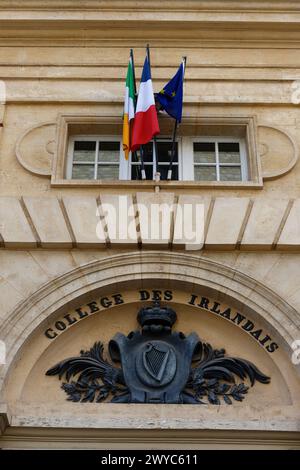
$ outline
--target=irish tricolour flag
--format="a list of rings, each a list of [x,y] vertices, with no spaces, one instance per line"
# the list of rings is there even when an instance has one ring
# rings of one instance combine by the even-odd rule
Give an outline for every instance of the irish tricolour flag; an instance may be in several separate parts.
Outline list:
[[[130,57],[127,73],[126,81],[125,98],[124,105],[123,128],[123,148],[125,155],[126,160],[128,160],[129,153],[131,145],[131,141],[132,121],[135,116],[135,94],[134,75],[132,57]]]
[[[146,57],[144,64],[142,76],[139,91],[133,128],[131,148],[132,151],[136,151],[140,146],[150,141],[153,137],[160,132],[155,105],[151,75],[150,67],[148,57]]]

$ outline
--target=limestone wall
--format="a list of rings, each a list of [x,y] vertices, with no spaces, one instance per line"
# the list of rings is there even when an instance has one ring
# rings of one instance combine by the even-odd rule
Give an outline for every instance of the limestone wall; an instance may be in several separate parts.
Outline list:
[[[255,118],[256,151],[264,179],[263,190],[239,187],[220,189],[214,185],[208,189],[213,196],[282,197],[298,198],[299,194],[299,132],[298,81],[299,73],[298,32],[297,28],[298,14],[293,2],[285,2],[283,7],[277,2],[270,1],[260,10],[257,3],[250,1],[246,12],[244,2],[225,2],[221,12],[218,2],[185,2],[184,12],[177,2],[164,1],[155,6],[149,2],[135,2],[135,10],[130,12],[131,2],[78,2],[76,7],[66,9],[64,1],[56,8],[46,8],[47,2],[9,3],[3,0],[0,5],[1,35],[0,75],[5,85],[6,94],[5,103],[0,103],[1,140],[0,194],[5,196],[64,195],[82,195],[80,187],[53,187],[49,178],[54,157],[62,158],[62,154],[56,155],[59,114],[111,117],[121,127],[125,76],[130,46],[135,49],[136,74],[139,81],[147,41],[151,44],[154,88],[157,92],[174,72],[183,54],[188,57],[185,84],[184,120],[195,119],[204,122],[214,119],[221,123],[229,119]],[[178,184],[171,188],[177,192],[204,192],[202,185]],[[115,191],[115,187],[99,185],[88,187],[89,195]],[[147,189],[147,183],[138,183],[139,190]],[[123,190],[132,191],[130,184]],[[18,26],[14,25],[13,19],[18,19]],[[113,29],[110,24],[117,19]],[[162,190],[169,190],[163,183]]]
[[[157,430],[166,431],[163,438],[170,447],[176,442],[198,447],[207,441],[213,448],[236,439],[241,445],[257,447],[260,435],[265,446],[299,447],[299,367],[291,361],[293,341],[300,339],[300,170],[299,155],[300,99],[300,8],[296,1],[185,1],[180,1],[60,0],[0,0],[0,338],[7,347],[6,364],[0,367],[0,444],[9,447],[56,445],[59,427],[63,446],[67,442],[74,447],[124,443],[141,445],[148,435],[152,445],[160,446]],[[200,336],[236,355],[244,354],[273,378],[269,388],[260,385],[250,390],[247,406],[238,404],[228,408],[200,407],[195,411],[181,405],[138,407],[133,420],[130,405],[68,404],[57,381],[43,374],[54,362],[89,347],[99,338],[106,343],[117,330],[127,333],[136,327],[136,312],[144,302],[136,297],[140,289],[158,290],[171,289],[174,294],[172,302],[178,313],[178,327],[186,332],[196,331]],[[178,135],[214,130],[243,129],[247,136],[254,179],[244,184],[207,184],[192,182],[87,182],[83,184],[63,180],[66,129],[114,129],[115,134],[121,132],[125,78],[130,48],[134,48],[137,79],[141,73],[147,42],[151,47],[152,72],[155,91],[159,90],[173,75],[183,55],[187,56],[183,121]],[[278,347],[271,353],[248,332],[207,308],[186,304],[190,294],[207,296],[212,302],[239,312],[264,331]],[[51,339],[44,333],[49,328],[55,331],[55,323],[88,302],[110,297],[122,291],[126,305],[103,307],[100,313],[76,323]],[[189,203],[203,205],[203,224],[198,226],[198,246],[189,246],[189,240],[179,236],[178,208]],[[102,207],[110,203],[120,215],[119,196],[132,203],[131,235],[121,239]],[[167,226],[166,235],[155,239],[144,230],[149,221],[140,208],[158,202],[172,204],[167,217],[160,218],[159,229]],[[160,122],[165,133],[172,131],[166,119]],[[83,428],[87,431],[85,444],[80,433]],[[134,429],[143,430],[137,438]]]

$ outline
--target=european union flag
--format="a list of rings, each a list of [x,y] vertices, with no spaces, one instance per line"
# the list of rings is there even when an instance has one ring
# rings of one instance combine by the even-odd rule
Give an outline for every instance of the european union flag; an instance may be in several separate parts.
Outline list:
[[[182,63],[174,77],[172,78],[160,92],[155,95],[156,100],[160,103],[162,107],[168,114],[179,122],[181,122],[182,115],[183,97],[183,90],[184,68],[184,64]]]

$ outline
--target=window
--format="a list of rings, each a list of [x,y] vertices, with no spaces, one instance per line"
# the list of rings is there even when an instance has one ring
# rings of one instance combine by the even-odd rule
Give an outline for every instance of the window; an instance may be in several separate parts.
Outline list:
[[[51,186],[56,187],[75,187],[79,185],[87,187],[98,186],[113,187],[117,185],[124,186],[139,187],[142,183],[146,187],[156,186],[155,175],[156,167],[161,174],[161,185],[169,188],[190,187],[216,187],[220,188],[245,187],[262,189],[263,182],[259,151],[257,144],[257,125],[255,116],[242,117],[238,116],[225,117],[204,116],[184,118],[178,130],[176,149],[171,181],[165,181],[172,149],[171,137],[173,129],[173,120],[161,118],[160,126],[162,134],[157,137],[157,156],[153,142],[144,146],[144,156],[147,181],[141,182],[141,167],[139,151],[126,161],[122,147],[122,120],[112,116],[76,114],[60,114],[57,125],[57,143],[54,154],[51,175]]]
[[[76,136],[71,138],[69,144],[69,151],[67,167],[67,178],[74,180],[116,180],[120,179],[135,180],[141,180],[141,150],[132,155],[127,162],[121,149],[121,138],[111,137]],[[162,180],[166,180],[170,160],[172,153],[172,143],[170,139],[157,139],[157,145],[152,141],[143,147],[143,158],[147,181],[155,179],[156,170],[160,172]],[[178,162],[178,144],[176,141],[175,146],[175,155],[172,167],[172,180],[178,180],[179,173]],[[157,148],[158,159],[156,157],[156,150]]]
[[[188,136],[179,137],[175,143],[175,154],[172,167],[172,180],[204,182],[237,182],[248,181],[248,169],[246,148],[244,139],[225,137],[203,137],[199,138]],[[121,137],[111,136],[72,136],[69,140],[69,146],[66,175],[69,180],[103,180],[107,181],[126,180],[141,180],[141,154],[140,150],[130,156],[128,162],[125,158],[122,148]],[[152,141],[143,146],[142,152],[147,180],[154,180],[156,171],[160,173],[161,181],[166,180],[170,161],[172,154],[172,142],[170,138],[158,138],[156,144]]]
[[[244,140],[239,140],[216,138],[204,138],[199,141],[194,140],[193,145],[193,155],[194,177],[194,181],[244,181],[248,180],[247,161]]]
[[[119,180],[119,167],[120,155],[121,139],[106,137],[99,138],[95,137],[78,136],[70,139],[69,148],[69,155],[67,169],[67,179],[92,180]]]
[[[143,147],[142,151],[145,171],[147,180],[151,180],[155,179],[155,174],[157,170],[160,174],[160,180],[166,180],[170,161],[172,154],[172,141],[169,139],[157,139],[156,147],[152,141]],[[131,155],[130,168],[130,179],[135,180],[141,179],[141,154],[139,150],[136,154]],[[175,142],[175,154],[172,166],[172,180],[179,180],[178,150],[178,142]],[[157,158],[156,151],[157,150],[158,157]]]

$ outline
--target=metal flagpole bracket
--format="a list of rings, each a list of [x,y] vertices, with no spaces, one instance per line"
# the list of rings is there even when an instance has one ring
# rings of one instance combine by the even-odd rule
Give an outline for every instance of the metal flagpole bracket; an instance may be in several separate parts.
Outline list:
[[[155,193],[159,193],[160,189],[160,188],[159,184],[161,175],[160,172],[156,172],[155,175]]]

